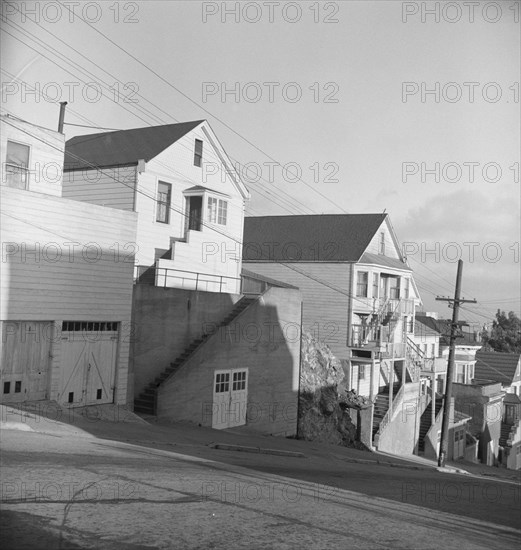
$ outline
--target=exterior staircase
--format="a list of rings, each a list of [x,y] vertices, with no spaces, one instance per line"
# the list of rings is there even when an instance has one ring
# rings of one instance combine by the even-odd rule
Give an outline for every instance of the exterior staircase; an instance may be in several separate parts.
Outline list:
[[[373,414],[373,423],[372,438],[373,440],[379,429],[382,421],[386,414],[389,409],[389,399],[390,387],[388,384],[386,387],[380,390],[376,397],[374,405]],[[393,383],[393,397],[397,394],[401,385],[400,381]]]
[[[205,344],[212,334],[203,334],[202,336],[194,340],[169,366],[144,389],[134,401],[134,412],[151,415],[156,415],[157,393],[157,389],[165,380],[169,378],[178,371],[198,348]],[[219,327],[226,326],[255,301],[256,297],[243,297],[236,303],[234,307],[224,320],[220,323]]]
[[[510,433],[512,429],[513,425],[513,424],[502,422],[501,425],[501,429],[499,441],[499,445],[503,447],[507,446],[507,442],[510,436]]]
[[[432,424],[432,406],[433,404],[431,399],[431,401],[423,413],[420,420],[420,425],[418,445],[418,454],[424,453],[425,449],[425,438]],[[443,401],[440,397],[435,400],[435,419],[441,409]]]

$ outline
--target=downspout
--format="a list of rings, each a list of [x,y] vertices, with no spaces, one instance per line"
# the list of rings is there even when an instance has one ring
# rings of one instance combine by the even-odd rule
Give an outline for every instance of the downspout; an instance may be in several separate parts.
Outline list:
[[[297,439],[299,438],[300,426],[300,406],[301,384],[302,358],[302,350],[303,328],[303,309],[304,305],[302,300],[301,303],[301,317],[300,334],[299,357],[298,387],[297,402],[297,426],[296,435]]]

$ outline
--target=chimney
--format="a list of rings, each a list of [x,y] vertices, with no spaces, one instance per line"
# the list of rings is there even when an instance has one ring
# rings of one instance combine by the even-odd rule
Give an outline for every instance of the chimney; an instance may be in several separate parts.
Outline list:
[[[66,101],[62,101],[64,102],[60,102],[60,111],[58,128],[58,132],[63,134],[64,119],[65,115],[65,110],[67,103]]]

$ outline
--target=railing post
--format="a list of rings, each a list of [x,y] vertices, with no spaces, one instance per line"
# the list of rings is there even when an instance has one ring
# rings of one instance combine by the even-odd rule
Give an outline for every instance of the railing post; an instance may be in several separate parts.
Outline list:
[[[223,280],[223,276],[220,276],[220,293],[222,293],[222,286]]]
[[[196,273],[196,285],[195,289],[197,292],[198,288],[199,274],[200,273]]]

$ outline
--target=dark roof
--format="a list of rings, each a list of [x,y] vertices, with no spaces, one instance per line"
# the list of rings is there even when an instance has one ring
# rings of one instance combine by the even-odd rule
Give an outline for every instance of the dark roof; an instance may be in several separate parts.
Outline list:
[[[465,420],[470,420],[472,417],[462,412],[463,411],[454,410],[453,424],[455,424]]]
[[[109,166],[136,164],[138,160],[143,159],[147,162],[156,156],[204,121],[200,120],[188,122],[157,126],[77,136],[67,141],[65,145],[65,170]]]
[[[475,374],[475,378],[486,378],[500,382],[504,385],[511,385],[520,359],[520,353],[505,353],[486,351],[478,351],[476,355]]]
[[[243,243],[243,261],[268,261],[287,262],[304,261],[335,262],[339,261],[354,262],[358,261],[388,214],[383,213],[373,214],[312,215],[245,217]]]

